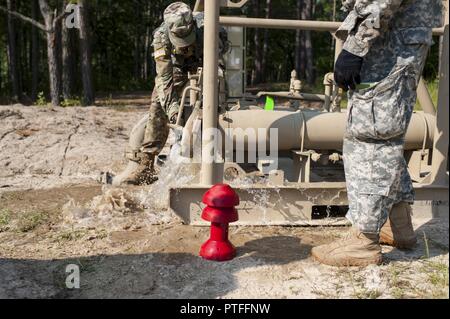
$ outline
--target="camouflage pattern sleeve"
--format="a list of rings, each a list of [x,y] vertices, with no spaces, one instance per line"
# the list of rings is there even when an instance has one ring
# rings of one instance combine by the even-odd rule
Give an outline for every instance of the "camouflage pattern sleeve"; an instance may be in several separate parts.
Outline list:
[[[345,0],[343,3],[343,11],[350,11],[347,17],[335,35],[345,41],[343,49],[358,56],[363,57],[367,54],[374,40],[384,31],[404,0]]]
[[[153,53],[156,65],[156,71],[157,75],[155,81],[155,88],[158,100],[165,110],[167,110],[169,105],[173,103],[173,101],[177,101],[176,93],[173,87],[173,67],[170,49],[170,41],[163,28],[160,28],[155,31],[152,45],[153,47],[154,53]]]

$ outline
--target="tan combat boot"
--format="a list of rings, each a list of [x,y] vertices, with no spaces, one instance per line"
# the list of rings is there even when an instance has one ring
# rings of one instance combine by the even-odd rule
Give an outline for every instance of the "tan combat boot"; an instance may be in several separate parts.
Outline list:
[[[415,246],[417,239],[413,228],[411,214],[412,216],[412,211],[411,206],[405,202],[401,202],[393,206],[389,217],[387,221],[381,230],[380,235],[380,242],[381,244],[393,246],[397,248],[404,249],[411,249]]]
[[[150,185],[158,180],[154,167],[154,161],[155,157],[153,154],[145,153],[139,153],[139,165],[123,182],[123,184],[138,185]]]
[[[312,249],[312,256],[318,261],[324,264],[332,266],[366,266],[372,264],[380,265],[382,261],[381,247],[379,243],[379,234],[363,233],[355,228],[352,228],[350,232],[344,238],[327,245],[318,246]]]

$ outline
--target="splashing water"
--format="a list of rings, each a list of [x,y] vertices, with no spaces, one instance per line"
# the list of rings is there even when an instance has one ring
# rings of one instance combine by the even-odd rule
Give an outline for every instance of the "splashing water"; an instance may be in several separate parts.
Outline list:
[[[116,188],[105,188],[102,195],[95,197],[90,203],[83,206],[78,205],[74,200],[70,200],[62,209],[63,223],[63,227],[72,228],[104,228],[112,231],[131,228],[141,228],[144,224],[145,209],[138,201],[132,192],[128,192],[122,189]]]
[[[167,212],[168,206],[170,188],[176,188],[188,185],[190,183],[199,176],[195,164],[189,164],[189,159],[181,158],[180,152],[181,150],[181,142],[176,142],[173,146],[167,161],[161,169],[158,175],[158,181],[142,190],[139,196],[142,205],[156,212]]]
[[[260,188],[254,187],[258,185],[261,186],[271,186],[268,176],[262,177],[260,176],[254,177],[245,176],[237,178],[230,182],[230,186],[240,188],[244,191],[248,193],[256,209],[260,211],[262,215],[261,222],[262,225],[268,225],[269,221],[267,218],[267,214],[270,209],[273,209],[282,203],[282,198],[280,192],[280,188],[276,187],[269,189]],[[277,195],[278,199],[273,198],[274,191]]]
[[[136,229],[151,225],[169,223],[178,220],[178,217],[168,211],[169,191],[170,187],[182,187],[192,182],[198,175],[194,165],[188,164],[186,159],[180,158],[180,152],[181,146],[180,142],[175,142],[171,150],[167,161],[161,169],[158,175],[159,179],[154,184],[141,188],[117,187],[105,186],[101,195],[94,198],[90,203],[83,206],[71,200],[63,207],[63,227],[75,229],[80,228],[103,228],[111,231],[134,228]]]

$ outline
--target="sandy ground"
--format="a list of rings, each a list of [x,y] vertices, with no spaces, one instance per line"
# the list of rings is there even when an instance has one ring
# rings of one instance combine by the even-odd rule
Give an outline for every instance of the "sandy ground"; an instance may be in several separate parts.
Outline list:
[[[231,240],[238,248],[238,257],[230,262],[218,263],[202,260],[198,255],[199,246],[208,238],[208,229],[186,226],[167,212],[167,184],[184,179],[174,173],[153,187],[139,188],[114,188],[101,186],[95,182],[99,172],[107,170],[118,171],[123,165],[123,152],[131,126],[145,113],[145,108],[131,108],[120,106],[109,108],[84,108],[54,109],[31,107],[0,107],[0,298],[297,298],[448,298],[448,263],[448,220],[413,220],[419,240],[415,250],[403,251],[384,246],[384,265],[359,268],[335,268],[321,265],[310,257],[311,247],[333,241],[346,234],[346,227],[323,228],[279,227],[232,227],[230,231]],[[81,289],[71,290],[66,287],[66,267],[71,264],[79,265],[81,273]]]

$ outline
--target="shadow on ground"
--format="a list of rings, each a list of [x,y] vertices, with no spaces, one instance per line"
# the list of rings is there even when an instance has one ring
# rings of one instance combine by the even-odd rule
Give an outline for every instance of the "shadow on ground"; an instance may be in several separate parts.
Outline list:
[[[414,230],[417,237],[417,243],[413,250],[407,250],[393,249],[383,255],[383,257],[386,263],[393,261],[403,261],[419,259],[426,259],[440,256],[449,252],[449,218],[438,218],[434,219],[431,219]]]
[[[302,244],[299,238],[286,236],[279,236],[253,240],[248,242],[238,249],[238,257],[232,261],[224,263],[210,262],[189,253],[170,253],[158,252],[139,255],[103,255],[73,259],[49,260],[22,260],[0,259],[0,277],[3,282],[0,287],[6,285],[6,289],[0,289],[0,297],[7,298],[189,298],[219,298],[236,289],[236,283],[234,274],[249,267],[273,265],[281,265],[307,258],[310,254],[311,246]],[[81,273],[81,290],[70,290],[65,287],[66,275],[65,271],[68,264],[79,265]]]

